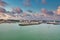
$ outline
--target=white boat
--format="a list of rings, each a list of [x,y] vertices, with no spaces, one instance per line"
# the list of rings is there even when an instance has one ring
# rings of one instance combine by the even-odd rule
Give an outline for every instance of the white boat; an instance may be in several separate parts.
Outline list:
[[[56,22],[49,22],[46,24],[56,24]]]
[[[18,25],[23,26],[31,25],[35,25],[42,24],[38,21],[36,22],[34,21],[30,22],[22,22]]]

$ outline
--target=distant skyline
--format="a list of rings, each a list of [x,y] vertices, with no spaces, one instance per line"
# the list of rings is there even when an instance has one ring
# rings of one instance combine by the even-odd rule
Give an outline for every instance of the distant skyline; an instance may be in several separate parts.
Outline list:
[[[30,2],[31,6],[24,6],[24,2],[25,4],[26,0],[2,0],[7,3],[9,4],[5,7],[8,11],[9,10],[12,8],[19,7],[24,11],[29,10],[35,11],[33,12],[38,12],[43,8],[47,9],[48,10],[56,10],[59,5],[60,7],[60,0],[44,0],[46,1],[45,5],[43,2],[42,4],[42,0],[37,0],[37,3],[36,0],[30,0]]]

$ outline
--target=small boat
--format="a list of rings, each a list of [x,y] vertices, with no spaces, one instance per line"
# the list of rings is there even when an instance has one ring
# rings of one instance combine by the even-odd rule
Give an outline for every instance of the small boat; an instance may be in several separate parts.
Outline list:
[[[56,24],[56,22],[49,22],[46,24]]]
[[[50,21],[46,24],[56,24],[55,17],[53,21]]]
[[[60,23],[58,22],[53,25],[60,25]]]

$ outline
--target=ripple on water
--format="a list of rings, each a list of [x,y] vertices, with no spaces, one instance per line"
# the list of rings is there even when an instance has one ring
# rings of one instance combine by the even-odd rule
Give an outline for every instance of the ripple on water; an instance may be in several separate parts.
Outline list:
[[[45,24],[36,25],[26,26],[19,26],[18,23],[14,24],[16,23],[12,24],[0,24],[0,39],[2,40],[6,40],[4,39],[8,40],[12,39],[10,40],[59,40],[60,38],[60,25]]]

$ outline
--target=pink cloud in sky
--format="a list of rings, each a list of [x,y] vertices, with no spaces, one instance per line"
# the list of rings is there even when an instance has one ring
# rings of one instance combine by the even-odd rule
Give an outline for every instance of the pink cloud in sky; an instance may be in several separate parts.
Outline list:
[[[5,13],[7,11],[5,9],[0,7],[0,13]]]
[[[42,3],[45,4],[46,4],[46,0],[42,0]]]
[[[7,3],[1,0],[0,1],[0,6],[5,7],[3,6],[9,5]]]
[[[31,6],[30,1],[31,0],[27,0],[24,2],[24,6]]]
[[[60,15],[60,6],[58,6],[57,13],[57,15]]]
[[[47,16],[47,10],[43,8],[41,9],[41,13],[45,16]]]
[[[16,13],[22,13],[23,12],[21,8],[17,7],[16,8],[12,8],[12,11]]]

